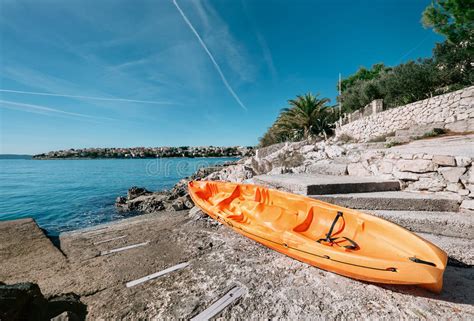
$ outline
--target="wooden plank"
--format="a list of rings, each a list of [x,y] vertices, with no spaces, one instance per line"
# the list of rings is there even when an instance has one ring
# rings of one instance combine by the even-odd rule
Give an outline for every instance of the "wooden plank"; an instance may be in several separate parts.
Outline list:
[[[244,294],[244,290],[239,287],[234,287],[221,298],[215,302],[210,306],[199,314],[190,320],[197,321],[201,321],[208,320],[215,316],[223,310],[232,303],[238,299]]]
[[[119,248],[110,250],[104,251],[101,252],[100,255],[101,256],[107,255],[131,249],[149,244],[149,241],[146,241],[146,242],[135,244]]]
[[[135,286],[148,281],[159,277],[174,271],[182,269],[188,266],[189,264],[190,263],[186,262],[171,267],[166,269],[146,276],[126,283],[126,287],[130,288],[131,287]]]
[[[109,242],[120,239],[127,237],[127,235],[123,235],[121,236],[120,236],[104,240],[98,241],[93,243],[93,245],[97,245]]]

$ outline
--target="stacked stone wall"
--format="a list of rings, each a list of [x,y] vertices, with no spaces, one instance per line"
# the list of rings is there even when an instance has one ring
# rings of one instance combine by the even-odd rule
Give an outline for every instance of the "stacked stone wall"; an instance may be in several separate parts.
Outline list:
[[[366,142],[376,138],[389,135],[400,129],[407,129],[422,125],[433,124],[437,124],[446,129],[456,132],[464,132],[474,130],[474,85],[460,90],[427,99],[360,118],[336,129],[336,136],[347,135],[358,141]]]

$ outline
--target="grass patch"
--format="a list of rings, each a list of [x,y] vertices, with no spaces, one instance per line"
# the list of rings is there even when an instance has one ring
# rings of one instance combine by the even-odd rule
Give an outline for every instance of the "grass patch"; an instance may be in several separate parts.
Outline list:
[[[338,140],[344,143],[354,142],[355,141],[354,137],[353,137],[350,135],[346,133],[344,133],[337,137]]]
[[[395,146],[402,145],[405,143],[397,142],[398,141],[395,141],[385,144],[385,147],[388,148],[394,147]]]
[[[385,142],[387,137],[391,137],[395,136],[395,132],[390,132],[390,133],[383,135],[375,137],[367,141],[370,143],[383,142]]]
[[[415,138],[415,139],[419,139],[435,137],[446,134],[447,132],[445,129],[441,128],[435,128],[425,133],[421,136]]]

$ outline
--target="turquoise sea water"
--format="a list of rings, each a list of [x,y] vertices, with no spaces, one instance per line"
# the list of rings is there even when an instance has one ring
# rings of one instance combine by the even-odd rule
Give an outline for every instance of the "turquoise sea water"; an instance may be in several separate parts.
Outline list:
[[[111,159],[89,160],[14,160],[4,159],[0,160],[0,220],[7,220],[28,217],[33,217],[41,228],[45,229],[50,236],[56,236],[61,232],[94,225],[126,217],[134,214],[126,214],[117,212],[114,207],[115,197],[126,194],[128,188],[135,185],[154,191],[172,188],[181,178],[191,175],[200,167],[208,166],[233,160],[235,158],[169,158],[167,159]]]

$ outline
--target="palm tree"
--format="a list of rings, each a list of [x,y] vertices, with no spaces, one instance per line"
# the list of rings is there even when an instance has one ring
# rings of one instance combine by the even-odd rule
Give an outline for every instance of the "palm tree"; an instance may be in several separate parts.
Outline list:
[[[319,94],[315,95],[309,93],[302,96],[300,94],[296,99],[288,100],[289,107],[282,109],[281,113],[275,124],[278,127],[285,132],[292,140],[305,139],[309,139],[322,133],[326,139],[328,133],[330,133],[333,127],[334,114],[333,109],[326,105],[330,100],[326,98],[318,99]]]

